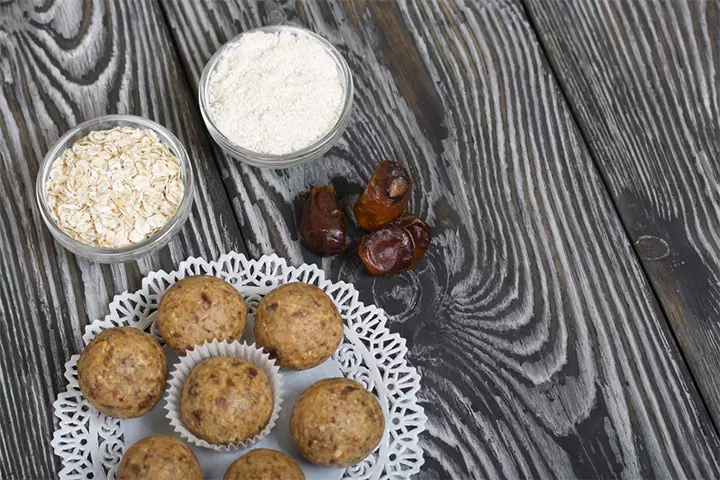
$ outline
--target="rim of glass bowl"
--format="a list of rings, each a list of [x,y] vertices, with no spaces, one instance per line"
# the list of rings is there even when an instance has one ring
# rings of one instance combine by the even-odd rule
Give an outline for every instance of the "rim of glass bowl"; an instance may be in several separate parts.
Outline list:
[[[169,130],[155,122],[148,119],[132,115],[117,114],[94,118],[75,126],[59,138],[43,159],[39,169],[36,181],[36,198],[42,218],[53,236],[67,249],[79,256],[102,263],[115,263],[131,261],[141,258],[162,247],[182,228],[190,213],[194,197],[194,175],[187,152],[180,140]],[[121,248],[96,247],[74,240],[58,226],[51,216],[46,193],[50,170],[55,160],[77,140],[93,131],[110,129],[115,126],[127,126],[154,131],[160,139],[180,161],[184,180],[184,193],[177,210],[164,227],[152,236],[140,242]]]
[[[354,88],[352,74],[346,60],[334,46],[324,38],[309,30],[299,27],[283,25],[261,27],[246,31],[229,40],[216,51],[204,67],[200,81],[198,94],[201,113],[205,124],[214,140],[232,156],[252,166],[271,168],[285,168],[301,164],[319,157],[328,151],[341,136],[349,123],[353,104]],[[309,146],[297,151],[280,155],[255,152],[242,147],[234,143],[217,128],[211,117],[209,109],[209,83],[211,74],[215,69],[222,55],[245,35],[256,32],[274,33],[282,31],[286,31],[299,35],[304,35],[314,39],[322,45],[334,60],[341,74],[344,89],[343,108],[341,114],[333,128],[317,141]]]

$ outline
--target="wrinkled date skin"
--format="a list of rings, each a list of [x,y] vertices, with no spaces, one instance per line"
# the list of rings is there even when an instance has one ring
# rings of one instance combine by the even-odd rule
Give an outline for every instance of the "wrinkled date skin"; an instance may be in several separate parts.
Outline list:
[[[391,224],[399,226],[409,233],[413,240],[413,244],[414,248],[413,255],[409,268],[412,269],[421,261],[430,244],[431,234],[431,229],[428,225],[415,215],[410,213],[404,213],[400,218]]]
[[[300,234],[303,241],[310,250],[319,256],[333,255],[344,251],[346,247],[345,220],[337,200],[333,185],[325,185],[312,188],[305,201],[302,212],[300,223]]]
[[[431,230],[429,226],[413,214],[405,213],[398,219],[386,225],[380,229],[363,237],[359,245],[359,255],[369,272],[375,276],[384,276],[398,274],[413,268],[417,265],[424,255],[430,243]]]
[[[366,230],[374,231],[386,224],[400,217],[405,210],[409,201],[413,182],[404,166],[398,162],[384,161],[379,164],[366,187],[354,207],[355,216],[359,225]]]

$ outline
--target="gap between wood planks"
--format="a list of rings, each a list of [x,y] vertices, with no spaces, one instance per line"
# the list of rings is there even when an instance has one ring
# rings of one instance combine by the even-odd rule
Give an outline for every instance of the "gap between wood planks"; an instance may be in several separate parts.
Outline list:
[[[720,428],[715,422],[702,390],[693,370],[691,369],[685,353],[670,322],[664,305],[636,249],[627,224],[620,212],[616,199],[612,194],[609,186],[609,182],[599,164],[594,151],[589,146],[586,133],[578,119],[576,108],[567,93],[561,76],[557,72],[555,66],[547,52],[545,41],[540,34],[535,18],[530,12],[526,4],[527,0],[520,0],[520,4],[530,26],[537,40],[541,52],[554,79],[561,96],[567,105],[579,135],[588,152],[588,154],[604,188],[608,193],[608,197],[632,248],[632,254],[636,259],[651,292],[657,304],[669,331],[670,335],[676,346],[686,370],[696,389],[700,400],[711,422],[716,433],[720,436]]]
[[[182,82],[186,85],[187,91],[193,94],[192,102],[197,102],[197,96],[190,80],[190,76],[179,52],[176,37],[172,32],[168,18],[164,8],[159,0],[154,0],[155,9],[159,14],[162,19],[162,26],[166,31],[168,36],[170,49],[169,53],[177,59],[178,66],[182,73]],[[213,161],[220,176],[221,183],[236,221],[238,224],[238,233],[244,247],[246,255],[250,255],[248,247],[248,242],[242,232],[237,213],[233,204],[231,194],[223,178],[223,170],[218,158],[218,149],[220,148],[209,133],[203,120],[200,127],[208,139]]]

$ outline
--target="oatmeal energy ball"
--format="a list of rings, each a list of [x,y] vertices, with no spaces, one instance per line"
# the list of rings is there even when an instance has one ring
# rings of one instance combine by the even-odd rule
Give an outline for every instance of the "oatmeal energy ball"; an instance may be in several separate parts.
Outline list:
[[[305,476],[296,461],[284,454],[275,450],[259,448],[251,451],[237,459],[228,469],[225,474],[223,480],[305,480]]]
[[[364,389],[360,383],[344,378],[330,378],[316,382],[303,392],[293,407],[290,420],[290,431],[293,442],[300,453],[308,460],[319,465],[334,467],[345,467],[353,465],[367,457],[378,445],[383,435],[385,422],[381,407],[376,397]]]
[[[205,360],[195,366],[186,379],[181,393],[180,408],[181,419],[186,428],[196,436],[216,445],[224,445],[248,440],[263,430],[270,420],[273,408],[273,395],[270,383],[265,373],[257,365],[234,358],[218,357]]]
[[[197,275],[188,277],[177,282],[164,293],[158,309],[158,327],[160,334],[167,344],[177,352],[181,354],[197,345],[217,339],[219,341],[232,341],[240,338],[244,332],[247,315],[246,305],[240,293],[222,279],[212,276]]]
[[[257,345],[269,352],[282,368],[300,370],[311,368],[318,365],[328,359],[341,344],[343,333],[343,322],[335,305],[329,296],[316,286],[303,283],[289,283],[275,289],[265,296],[258,306],[254,329]]]
[[[107,415],[120,418],[132,418],[142,416],[153,408],[161,397],[164,389],[168,371],[167,359],[159,343],[149,335],[133,327],[121,327],[103,330],[83,350],[77,364],[79,388],[88,402],[101,412]]]
[[[174,437],[164,436],[154,436],[143,439],[130,447],[123,456],[116,474],[116,480],[202,480],[203,472],[195,454],[182,442]]]

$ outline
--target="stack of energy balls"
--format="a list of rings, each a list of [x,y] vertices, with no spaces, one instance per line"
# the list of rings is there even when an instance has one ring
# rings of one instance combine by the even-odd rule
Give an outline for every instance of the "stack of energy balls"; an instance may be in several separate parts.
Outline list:
[[[385,421],[379,401],[359,383],[341,377],[319,380],[303,392],[293,407],[289,424],[292,440],[298,452],[311,463],[331,467],[347,467],[362,461],[378,446],[385,428]],[[180,417],[185,427],[197,437],[213,445],[228,445],[252,439],[269,424],[273,407],[273,394],[268,377],[258,365],[237,358],[215,357],[197,363],[186,378],[180,398]],[[103,330],[84,349],[78,362],[78,378],[80,390],[91,405],[104,414],[119,418],[135,418],[146,414],[158,403],[166,387],[168,362],[161,346],[152,336],[130,326]],[[255,342],[275,359],[279,368],[291,370],[311,369],[329,359],[343,341],[343,321],[332,299],[318,287],[303,283],[289,283],[276,288],[264,297],[258,306],[254,329]],[[158,310],[157,328],[164,342],[180,355],[212,340],[235,342],[243,336],[247,319],[247,308],[242,295],[230,284],[214,276],[191,276],[177,282],[163,295]],[[140,440],[126,451],[116,473],[116,479],[152,479],[157,480],[202,479],[202,470],[194,453],[181,441],[173,437],[157,436]],[[275,450],[255,449],[237,459],[226,471],[224,480],[305,479],[301,469],[291,457]]]

